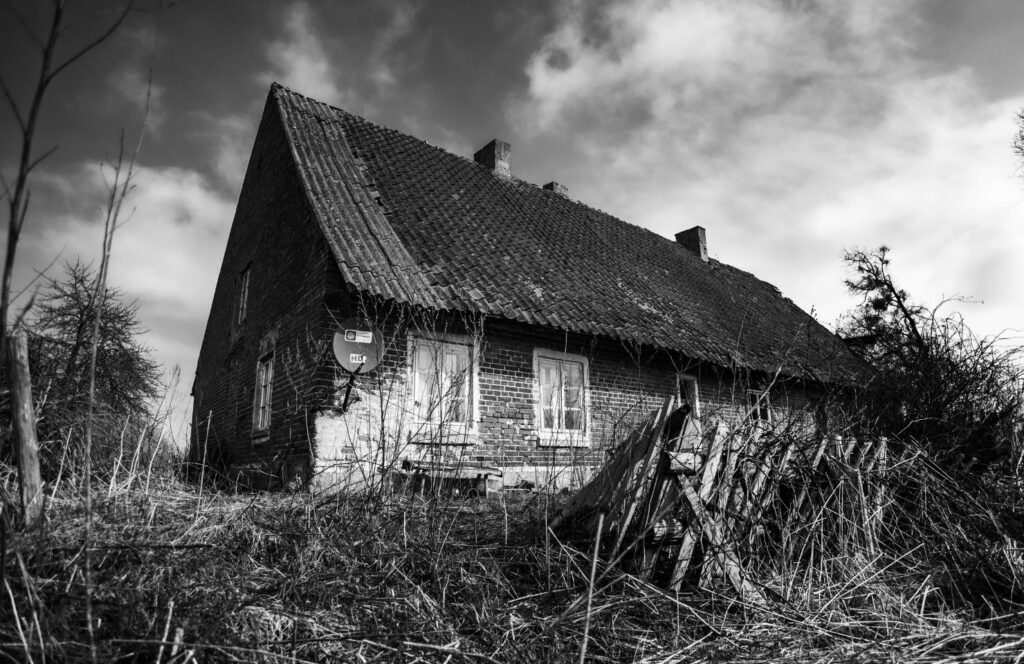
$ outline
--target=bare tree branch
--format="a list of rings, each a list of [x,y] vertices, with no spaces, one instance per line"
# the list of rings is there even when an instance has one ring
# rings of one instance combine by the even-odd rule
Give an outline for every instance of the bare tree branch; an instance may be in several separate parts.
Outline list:
[[[134,2],[129,2],[116,18],[100,35],[55,67],[49,77],[51,80],[69,66],[84,56],[89,52],[107,40],[119,28],[133,8]]]
[[[28,166],[28,172],[30,172],[43,161],[57,151],[58,146],[54,146],[50,148],[40,156],[33,160]]]
[[[0,76],[0,86],[17,122],[21,132],[25,132],[25,122],[14,98],[2,76]]]
[[[13,3],[8,0],[5,3],[8,9],[15,17],[18,23],[34,43],[40,50],[45,49],[41,39],[37,36],[23,16],[18,12]]]

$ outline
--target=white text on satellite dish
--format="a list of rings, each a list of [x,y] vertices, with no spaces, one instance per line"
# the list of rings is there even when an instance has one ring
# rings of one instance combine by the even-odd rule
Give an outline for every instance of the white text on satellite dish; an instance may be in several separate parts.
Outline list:
[[[345,341],[357,343],[373,343],[373,336],[372,332],[368,331],[350,329],[346,329],[344,333],[345,335]]]

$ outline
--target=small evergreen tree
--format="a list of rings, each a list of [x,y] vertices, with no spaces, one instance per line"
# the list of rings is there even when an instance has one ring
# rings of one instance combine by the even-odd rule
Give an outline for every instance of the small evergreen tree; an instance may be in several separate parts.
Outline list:
[[[65,444],[75,447],[79,444],[87,408],[90,349],[95,324],[96,272],[78,260],[64,264],[63,276],[49,279],[38,296],[26,326],[30,335],[30,359],[44,475],[52,475],[54,467],[64,458],[77,459],[77,449],[65,450]],[[126,300],[123,291],[108,287],[103,307],[97,351],[95,406],[98,421],[107,441],[117,443],[122,432],[129,428],[134,435],[148,420],[155,401],[161,392],[161,369],[141,339],[145,331],[139,319],[137,303]]]

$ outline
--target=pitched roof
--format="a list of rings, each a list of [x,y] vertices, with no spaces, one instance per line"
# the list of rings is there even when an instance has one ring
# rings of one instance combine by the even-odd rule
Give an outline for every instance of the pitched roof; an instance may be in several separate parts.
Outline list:
[[[746,272],[712,259],[705,262],[673,241],[558,194],[520,180],[498,177],[478,163],[275,85],[270,93],[279,110],[300,177],[344,278],[357,291],[430,308],[473,312],[571,331],[602,335],[682,352],[689,357],[718,364],[834,382],[848,382],[862,369],[840,340],[767,283]]]

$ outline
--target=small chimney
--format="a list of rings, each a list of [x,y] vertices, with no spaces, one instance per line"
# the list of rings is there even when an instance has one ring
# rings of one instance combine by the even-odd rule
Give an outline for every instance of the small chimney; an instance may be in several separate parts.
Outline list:
[[[474,154],[474,160],[479,163],[487,167],[500,177],[507,178],[511,178],[510,161],[510,154],[511,148],[509,143],[495,139]]]
[[[553,192],[564,197],[568,197],[568,189],[566,186],[554,181],[548,183],[543,185],[543,189]]]
[[[699,225],[678,233],[675,236],[677,243],[696,256],[705,262],[709,261],[708,260],[706,233],[705,229]]]

